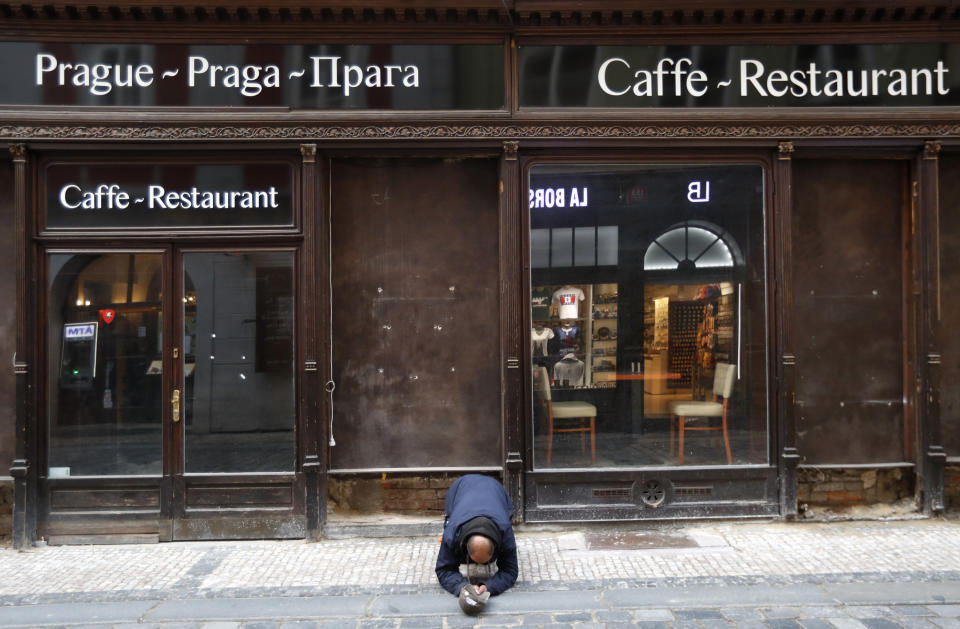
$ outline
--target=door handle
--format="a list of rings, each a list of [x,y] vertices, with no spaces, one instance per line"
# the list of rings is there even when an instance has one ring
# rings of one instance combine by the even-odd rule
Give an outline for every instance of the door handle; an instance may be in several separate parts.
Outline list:
[[[179,389],[174,389],[173,392],[171,401],[172,407],[172,420],[175,424],[180,421],[180,393],[181,393]]]

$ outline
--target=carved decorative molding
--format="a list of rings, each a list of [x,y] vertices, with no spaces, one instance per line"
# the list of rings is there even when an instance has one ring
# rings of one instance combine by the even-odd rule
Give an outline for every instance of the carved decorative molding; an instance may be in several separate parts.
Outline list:
[[[793,142],[786,141],[784,142],[780,142],[778,146],[779,152],[779,160],[790,160],[791,156],[794,151],[794,146]]]
[[[558,124],[528,123],[447,125],[411,124],[383,125],[352,124],[340,125],[328,124],[257,126],[238,125],[226,126],[159,126],[0,125],[0,140],[18,142],[44,140],[130,140],[139,141],[198,140],[360,140],[479,139],[501,140],[514,138],[533,139],[583,138],[618,139],[669,138],[757,139],[790,137],[797,138],[960,137],[960,121],[945,123],[907,123],[795,124],[711,124],[707,125],[627,124]]]
[[[300,146],[303,163],[316,163],[317,148],[316,144],[304,144]]]
[[[9,150],[13,158],[13,160],[19,162],[26,161],[27,150],[25,145],[19,143],[10,145]]]
[[[940,142],[932,141],[927,141],[924,145],[924,159],[937,159],[941,149],[941,145]]]
[[[505,25],[513,23],[526,28],[575,27],[646,27],[650,29],[684,26],[706,28],[717,25],[766,25],[797,28],[806,25],[841,24],[866,25],[889,24],[942,26],[956,23],[958,16],[949,3],[932,3],[928,6],[913,1],[861,0],[846,7],[841,3],[817,0],[773,4],[759,0],[739,1],[735,6],[716,0],[690,0],[592,3],[537,0],[465,0],[461,2],[426,0],[386,3],[375,1],[331,0],[321,3],[298,0],[269,0],[265,2],[235,2],[216,4],[200,0],[148,3],[131,0],[91,1],[82,3],[40,2],[0,3],[0,19],[28,24],[57,22],[110,25],[138,22],[194,25],[198,24],[263,26],[278,24],[312,24],[345,26],[438,25],[462,24]]]
[[[508,141],[503,143],[504,154],[504,158],[509,161],[514,161],[518,159],[519,143],[515,141]]]

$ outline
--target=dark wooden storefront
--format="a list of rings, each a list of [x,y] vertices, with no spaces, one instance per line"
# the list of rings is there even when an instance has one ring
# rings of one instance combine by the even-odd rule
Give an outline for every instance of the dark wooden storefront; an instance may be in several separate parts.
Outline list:
[[[478,3],[472,8],[425,3],[409,9],[336,2],[324,9],[270,1],[260,9],[216,9],[201,3],[145,11],[133,2],[95,8],[0,7],[5,42],[40,41],[64,51],[81,41],[152,42],[161,58],[199,43],[227,47],[237,28],[252,42],[249,59],[282,65],[284,42],[328,41],[338,54],[356,45],[385,65],[391,46],[435,45],[457,50],[456,70],[477,71],[502,61],[495,90],[462,87],[456,96],[404,105],[376,91],[369,101],[287,102],[268,90],[249,101],[195,105],[184,92],[141,103],[89,107],[91,102],[10,105],[1,116],[0,135],[10,148],[3,207],[15,228],[6,255],[16,272],[16,415],[8,450],[17,491],[15,530],[22,546],[35,536],[134,535],[170,539],[322,536],[328,479],[399,473],[426,479],[472,471],[498,474],[512,494],[521,520],[590,520],[797,515],[797,475],[804,469],[897,469],[915,477],[915,498],[925,512],[943,508],[944,463],[957,452],[950,325],[954,317],[951,208],[960,122],[954,102],[836,104],[709,103],[699,110],[679,96],[642,107],[588,101],[557,82],[553,93],[532,79],[547,77],[541,49],[627,47],[640,37],[662,46],[786,45],[829,48],[831,44],[956,46],[960,16],[947,9],[877,4],[847,9],[833,2],[791,7],[612,6],[592,11],[541,2]],[[554,164],[756,164],[763,170],[762,223],[750,233],[757,239],[752,346],[743,349],[755,371],[740,423],[750,427],[749,459],[736,464],[543,466],[530,364],[530,220],[527,199],[531,171]],[[50,255],[154,256],[161,289],[151,300],[163,333],[159,393],[158,469],[148,474],[64,475],[50,472]],[[220,255],[265,259],[264,268],[286,267],[290,274],[247,278],[262,290],[289,282],[290,290],[274,298],[293,305],[289,365],[290,407],[281,437],[291,456],[280,466],[238,465],[228,470],[191,468],[188,433],[176,427],[171,414],[187,387],[184,304],[198,289],[183,278],[203,273]],[[277,156],[292,168],[290,224],[188,229],[46,229],[44,164],[58,159],[221,163],[239,157],[252,163]],[[251,302],[247,318],[261,317],[266,306]],[[62,86],[49,89],[52,99],[65,98]],[[572,51],[573,77],[584,75]],[[271,371],[249,359],[256,374]]]

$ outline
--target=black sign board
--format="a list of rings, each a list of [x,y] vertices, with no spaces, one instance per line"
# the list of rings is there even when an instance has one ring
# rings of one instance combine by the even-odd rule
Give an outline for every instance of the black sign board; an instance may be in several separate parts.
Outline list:
[[[716,165],[706,164],[640,164],[628,165],[594,164],[568,165],[544,164],[531,169],[528,193],[528,207],[531,213],[531,227],[546,227],[560,225],[587,225],[607,222],[634,221],[641,217],[648,221],[654,215],[669,222],[686,212],[720,222],[729,221],[728,216],[763,209],[763,168],[757,165],[737,164]],[[587,215],[597,220],[583,220]]]
[[[45,225],[46,229],[201,229],[226,227],[281,228],[294,226],[294,167],[291,162],[264,160],[234,163],[151,163],[144,161],[116,162],[99,162],[93,160],[49,163],[43,172],[46,210]]]
[[[521,107],[686,108],[709,107],[847,107],[960,106],[960,44],[893,44],[883,45],[603,46],[522,46],[519,51],[519,102]]]
[[[15,105],[258,107],[329,110],[348,109],[425,110],[500,110],[505,108],[504,47],[500,45],[254,45],[130,44],[114,43],[92,44],[0,42],[5,68],[0,77],[0,104]]]

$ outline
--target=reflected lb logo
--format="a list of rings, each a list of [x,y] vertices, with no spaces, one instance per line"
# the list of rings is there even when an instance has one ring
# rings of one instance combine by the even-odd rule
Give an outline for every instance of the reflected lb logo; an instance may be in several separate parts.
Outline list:
[[[104,309],[99,311],[101,320],[106,324],[111,324],[115,318],[116,314],[115,310],[109,309]]]

